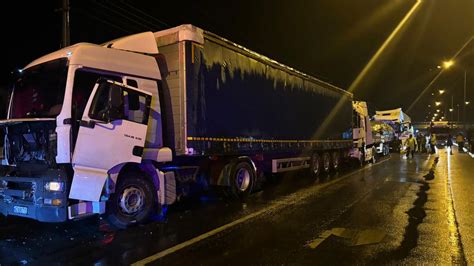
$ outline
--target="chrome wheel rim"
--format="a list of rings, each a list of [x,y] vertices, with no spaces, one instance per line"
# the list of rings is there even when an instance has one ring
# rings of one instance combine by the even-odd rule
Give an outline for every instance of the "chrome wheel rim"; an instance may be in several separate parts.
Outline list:
[[[330,159],[329,154],[325,154],[324,157],[323,161],[324,165],[324,170],[327,171],[329,170],[330,166]]]
[[[239,168],[236,174],[236,184],[238,189],[243,192],[247,190],[250,184],[250,173],[247,169],[243,168]]]
[[[336,154],[333,154],[333,166],[336,170],[338,168],[339,164],[339,158],[338,154],[334,153]]]
[[[320,170],[319,157],[317,156],[313,156],[312,161],[312,170],[313,174],[318,174]]]
[[[120,197],[120,204],[119,204],[121,212],[127,215],[133,215],[137,213],[142,210],[144,205],[145,199],[145,194],[143,190],[139,188],[134,186],[131,186],[124,189]]]

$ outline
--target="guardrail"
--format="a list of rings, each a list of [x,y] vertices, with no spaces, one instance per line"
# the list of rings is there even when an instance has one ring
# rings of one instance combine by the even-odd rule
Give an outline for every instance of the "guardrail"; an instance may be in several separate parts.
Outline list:
[[[450,128],[459,129],[466,129],[470,130],[474,129],[474,124],[470,123],[466,124],[459,122],[451,122],[448,124],[452,127]],[[431,123],[427,122],[416,122],[412,123],[414,128],[417,129],[425,129],[429,128]]]

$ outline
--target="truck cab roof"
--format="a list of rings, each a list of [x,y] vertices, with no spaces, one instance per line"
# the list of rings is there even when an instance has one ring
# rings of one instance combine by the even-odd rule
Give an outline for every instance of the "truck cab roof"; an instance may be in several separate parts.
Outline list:
[[[79,65],[95,69],[101,69],[135,76],[144,77],[149,79],[160,80],[161,76],[157,63],[154,57],[145,54],[141,54],[135,51],[127,50],[122,50],[124,42],[128,47],[132,47],[122,40],[118,45],[114,46],[109,43],[105,46],[88,43],[80,43],[64,48],[41,57],[28,64],[24,69],[27,69],[36,65],[60,58],[68,58],[69,65]],[[127,64],[122,63],[127,61]]]

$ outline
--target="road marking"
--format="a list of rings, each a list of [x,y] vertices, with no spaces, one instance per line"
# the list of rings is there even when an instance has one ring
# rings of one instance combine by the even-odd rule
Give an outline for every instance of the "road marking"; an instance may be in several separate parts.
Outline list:
[[[389,157],[374,164],[370,164],[353,172],[331,181],[323,184],[317,187],[310,187],[277,201],[271,205],[263,209],[243,217],[217,228],[198,236],[181,243],[138,261],[132,264],[134,266],[145,265],[192,245],[205,239],[218,234],[230,228],[243,223],[251,219],[261,215],[289,205],[295,204],[295,203],[304,199],[325,188],[348,178],[358,173],[371,167],[388,161],[391,157]],[[305,195],[302,198],[301,195]]]
[[[314,249],[318,247],[322,243],[331,236],[335,236],[337,237],[346,239],[348,246],[357,246],[375,244],[380,243],[384,239],[386,234],[382,231],[377,229],[360,229],[338,228],[332,228],[331,230],[327,230],[322,232],[317,238],[307,244],[308,248]]]
[[[468,154],[469,154],[470,157],[474,158],[474,154],[470,152],[469,151],[466,147],[463,147],[464,152]],[[458,146],[460,146],[456,143],[453,143],[453,145]]]
[[[459,229],[459,224],[456,215],[456,210],[454,194],[452,187],[451,164],[451,157],[448,153],[447,155],[445,155],[447,177],[446,182],[447,204],[448,206],[447,215],[449,234],[449,242],[451,246],[451,258],[453,263],[456,264],[466,265],[467,264],[462,241],[461,236]]]

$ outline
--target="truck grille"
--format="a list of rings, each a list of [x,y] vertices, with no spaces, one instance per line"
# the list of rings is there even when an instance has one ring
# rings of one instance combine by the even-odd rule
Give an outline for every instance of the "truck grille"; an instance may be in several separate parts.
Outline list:
[[[33,201],[33,197],[36,189],[36,184],[33,182],[24,182],[6,181],[2,181],[2,186],[0,186],[0,196],[1,196],[6,200],[13,200],[15,199],[27,201]]]

